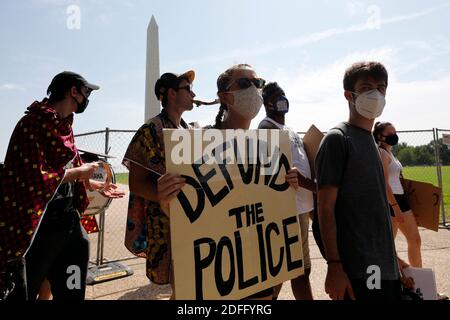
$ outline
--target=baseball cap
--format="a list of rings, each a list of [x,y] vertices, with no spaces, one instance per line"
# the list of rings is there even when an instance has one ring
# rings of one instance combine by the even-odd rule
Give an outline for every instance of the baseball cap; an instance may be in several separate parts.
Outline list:
[[[69,89],[74,86],[78,87],[80,86],[84,86],[91,90],[97,90],[101,88],[99,86],[88,82],[85,78],[78,74],[70,71],[65,71],[56,75],[52,80],[47,90],[47,94],[64,91]]]
[[[162,100],[162,98],[167,92],[169,88],[176,89],[178,88],[181,81],[185,80],[192,84],[195,78],[195,73],[192,69],[182,74],[169,73],[165,73],[156,81],[155,88],[155,94],[158,100]]]

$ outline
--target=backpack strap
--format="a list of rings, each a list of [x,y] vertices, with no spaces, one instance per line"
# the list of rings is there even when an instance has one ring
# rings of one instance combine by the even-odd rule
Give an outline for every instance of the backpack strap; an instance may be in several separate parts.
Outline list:
[[[312,228],[313,236],[323,258],[326,260],[325,250],[321,235],[319,221],[318,217],[317,196],[314,196],[314,211],[312,224]],[[349,150],[349,141],[344,129],[342,126],[345,124],[341,124],[329,130],[339,130],[343,134],[345,142],[345,163],[343,175],[347,169],[348,164]]]
[[[343,126],[345,125],[342,123],[335,127],[330,130],[336,130],[340,131],[343,135],[345,143],[345,161],[344,159],[345,164],[343,172],[343,176],[347,169],[349,156],[349,140],[348,136],[344,130]]]

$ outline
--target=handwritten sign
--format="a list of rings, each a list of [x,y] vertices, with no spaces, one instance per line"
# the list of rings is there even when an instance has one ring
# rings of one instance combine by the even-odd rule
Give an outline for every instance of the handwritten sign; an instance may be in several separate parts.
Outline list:
[[[167,172],[181,174],[186,180],[186,185],[170,205],[171,248],[173,257],[175,292],[176,299],[241,299],[303,274],[303,261],[300,231],[294,191],[284,179],[291,166],[291,157],[288,133],[278,130],[165,130],[164,135]]]

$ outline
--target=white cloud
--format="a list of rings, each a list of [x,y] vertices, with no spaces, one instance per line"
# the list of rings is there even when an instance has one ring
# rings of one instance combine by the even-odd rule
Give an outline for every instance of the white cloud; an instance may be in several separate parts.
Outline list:
[[[382,119],[393,122],[399,130],[428,129],[435,127],[449,127],[450,109],[450,69],[433,80],[404,81],[402,76],[407,68],[412,68],[412,64],[404,63],[402,54],[403,50],[409,46],[399,43],[397,47],[387,46],[367,51],[353,52],[330,64],[312,68],[307,62],[296,70],[274,69],[265,71],[265,77],[271,81],[277,81],[284,89],[291,103],[290,111],[287,117],[287,124],[297,131],[306,131],[313,123],[322,130],[327,130],[340,122],[348,119],[348,106],[343,94],[343,76],[346,68],[356,61],[365,60],[373,60],[382,62],[389,71],[389,85],[387,97],[387,104]],[[208,107],[207,109],[195,110],[184,115],[186,120],[199,122],[203,125],[213,123],[218,107]],[[264,107],[261,111],[252,122],[251,128],[255,128],[265,115]],[[424,135],[422,143],[428,143],[429,136]],[[415,61],[424,64],[430,61]]]
[[[111,21],[111,20],[113,16],[112,14],[101,14],[96,17],[96,21],[101,24],[106,25],[110,25]]]
[[[287,117],[287,124],[298,131],[306,131],[312,123],[322,130],[327,130],[340,122],[348,119],[348,106],[343,94],[342,80],[346,68],[356,61],[363,60],[374,60],[382,62],[389,71],[389,85],[387,97],[387,104],[382,119],[393,122],[399,130],[422,129],[430,129],[434,127],[449,127],[450,107],[450,72],[434,80],[406,81],[400,80],[398,76],[403,66],[399,47],[384,47],[365,52],[356,52],[348,55],[331,64],[313,69],[302,68],[296,75],[292,76],[283,71],[277,71],[270,75],[270,79],[274,79],[284,88],[291,104],[290,112]],[[264,116],[264,110],[257,117],[252,123],[252,127],[256,127],[258,123]]]
[[[390,85],[390,91],[386,115],[393,118],[399,128],[408,129],[414,128],[421,129],[429,129],[433,127],[447,128],[450,127],[449,123],[450,117],[450,73],[448,75],[438,79],[409,82],[395,82]]]
[[[15,91],[20,90],[18,91],[22,91],[26,90],[21,86],[16,84],[11,83],[8,83],[0,85],[0,90],[11,91]]]
[[[367,4],[363,1],[355,0],[347,0],[346,3],[346,7],[347,11],[350,16],[361,15],[359,14],[365,13],[366,5]]]
[[[310,34],[279,43],[272,43],[259,46],[253,49],[238,49],[222,55],[211,56],[193,60],[183,61],[175,65],[174,67],[183,65],[202,65],[214,63],[226,60],[237,60],[241,61],[248,58],[263,55],[277,50],[302,47],[341,35],[371,30],[385,26],[413,20],[429,15],[444,9],[450,6],[450,2],[445,3],[425,10],[402,15],[395,16],[387,18],[382,18],[378,21],[369,20],[363,24],[352,25],[344,28],[332,28]]]
[[[75,4],[73,0],[32,0],[32,4],[38,6],[62,6],[71,4]],[[74,1],[77,3],[80,1]]]

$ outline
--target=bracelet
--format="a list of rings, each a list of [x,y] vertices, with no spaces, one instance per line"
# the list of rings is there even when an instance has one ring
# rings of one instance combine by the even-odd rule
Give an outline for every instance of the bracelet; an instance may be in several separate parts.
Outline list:
[[[327,265],[334,264],[340,264],[341,262],[341,260],[329,260],[328,262],[327,260]]]

